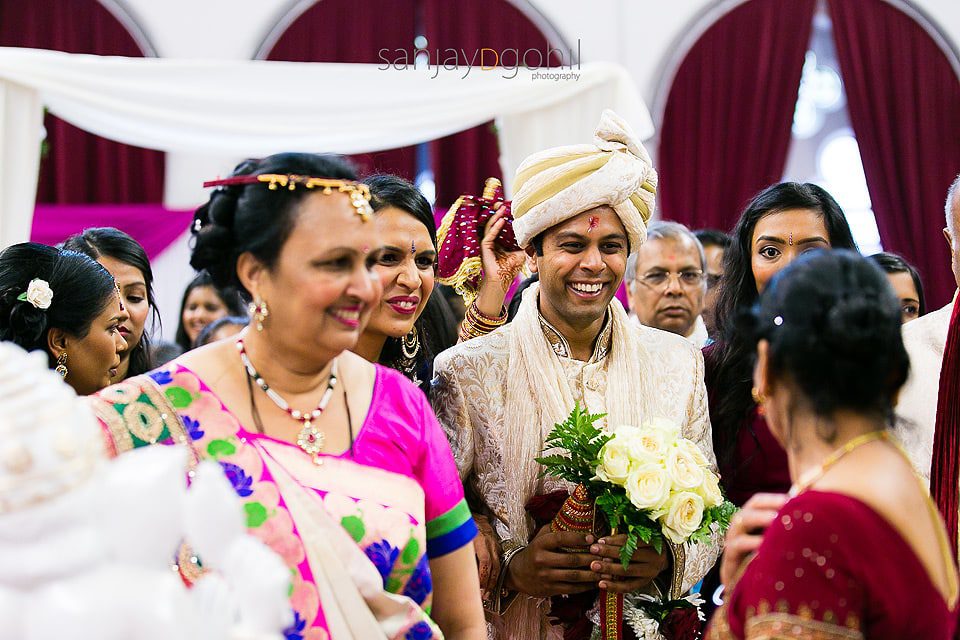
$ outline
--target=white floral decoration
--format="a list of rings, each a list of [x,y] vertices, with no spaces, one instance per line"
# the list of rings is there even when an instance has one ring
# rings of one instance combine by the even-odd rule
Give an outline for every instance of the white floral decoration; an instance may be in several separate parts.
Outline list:
[[[36,278],[30,281],[26,292],[18,296],[18,300],[29,302],[33,306],[38,309],[45,310],[51,306],[53,296],[53,292],[48,283],[42,279]]]

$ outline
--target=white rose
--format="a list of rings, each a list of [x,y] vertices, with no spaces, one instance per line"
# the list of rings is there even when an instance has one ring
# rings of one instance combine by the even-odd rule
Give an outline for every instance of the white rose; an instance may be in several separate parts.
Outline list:
[[[704,468],[710,468],[710,463],[700,448],[695,443],[690,440],[682,437],[677,443],[677,446],[689,452],[698,465]]]
[[[668,443],[663,432],[659,430],[642,427],[638,429],[634,429],[630,440],[631,446],[631,452],[635,460],[646,462],[654,462],[661,463],[667,452]]]
[[[45,310],[49,308],[52,302],[53,292],[46,281],[39,279],[32,279],[29,284],[26,292],[25,299],[36,308]]]
[[[624,486],[627,496],[635,507],[641,510],[654,510],[662,507],[670,495],[671,481],[661,464],[648,463],[639,466],[631,471]]]
[[[703,484],[698,488],[697,493],[703,497],[706,509],[718,506],[723,502],[723,496],[720,488],[718,476],[710,471],[706,471]]]
[[[596,477],[604,481],[623,486],[627,479],[630,469],[631,460],[629,443],[627,438],[615,436],[612,440],[608,441],[601,450],[600,455],[601,462],[596,471]]]
[[[672,495],[666,507],[667,511],[661,521],[662,532],[673,544],[683,544],[693,533],[699,529],[703,519],[704,501],[700,496],[693,492],[685,491]]]
[[[666,457],[665,466],[672,480],[674,489],[686,490],[699,488],[704,480],[705,468],[698,464],[688,448],[680,446],[672,446]]]
[[[644,428],[661,432],[665,442],[672,443],[681,437],[681,430],[679,425],[675,422],[663,417],[655,417],[644,422]]]

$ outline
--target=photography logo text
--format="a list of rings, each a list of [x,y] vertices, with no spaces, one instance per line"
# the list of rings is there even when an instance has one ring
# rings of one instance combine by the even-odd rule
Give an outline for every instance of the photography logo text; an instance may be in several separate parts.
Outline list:
[[[580,39],[577,40],[576,52],[572,47],[565,51],[557,47],[520,49],[516,48],[499,49],[484,47],[472,50],[460,48],[444,48],[428,49],[425,38],[420,37],[414,50],[383,48],[379,50],[380,70],[399,70],[426,69],[432,72],[431,78],[436,78],[442,73],[458,73],[462,79],[474,72],[499,73],[502,78],[511,79],[518,77],[522,69],[529,71],[530,80],[577,81],[580,76]]]

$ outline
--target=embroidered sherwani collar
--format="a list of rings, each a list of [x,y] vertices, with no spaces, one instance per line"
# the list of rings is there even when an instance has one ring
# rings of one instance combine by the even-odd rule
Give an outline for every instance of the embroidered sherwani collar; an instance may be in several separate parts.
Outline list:
[[[566,338],[550,323],[543,316],[538,309],[538,318],[545,337],[556,355],[562,358],[572,358],[572,351]],[[612,337],[612,324],[609,312],[606,312],[603,325],[596,339],[591,357],[587,364],[593,364],[605,358],[609,351]]]

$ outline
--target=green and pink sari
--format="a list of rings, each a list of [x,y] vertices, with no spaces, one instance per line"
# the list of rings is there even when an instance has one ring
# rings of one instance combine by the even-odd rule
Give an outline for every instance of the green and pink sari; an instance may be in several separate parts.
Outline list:
[[[163,368],[107,388],[91,398],[112,455],[152,444],[185,444],[191,449],[191,467],[205,459],[218,462],[244,505],[248,530],[280,555],[291,570],[290,601],[295,622],[285,631],[286,640],[319,640],[343,637],[365,637],[427,639],[443,637],[429,617],[433,589],[428,561],[470,543],[476,532],[448,444],[424,395],[397,372],[378,366],[370,410],[356,436],[353,455],[327,456],[319,467],[298,446],[247,430],[195,373],[175,362]],[[184,544],[178,558],[181,573],[188,584],[202,574],[202,565]]]

